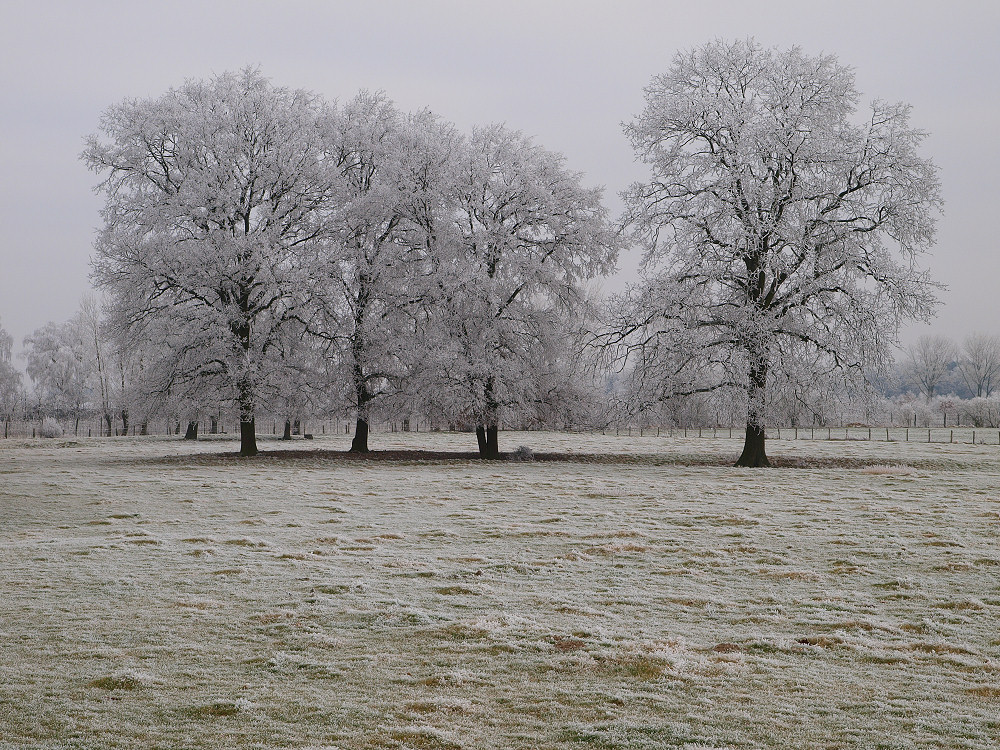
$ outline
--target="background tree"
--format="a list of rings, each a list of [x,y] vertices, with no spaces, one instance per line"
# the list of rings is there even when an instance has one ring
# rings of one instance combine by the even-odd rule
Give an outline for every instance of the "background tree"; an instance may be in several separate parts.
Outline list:
[[[651,181],[634,185],[627,192],[625,221],[644,253],[642,283],[613,304],[629,312],[618,324],[619,342],[633,352],[646,350],[654,343],[678,353],[669,359],[684,366],[665,375],[689,390],[727,389],[746,404],[746,440],[738,466],[766,466],[765,429],[769,419],[769,386],[777,372],[785,382],[793,375],[804,384],[817,375],[836,375],[848,385],[863,386],[868,373],[885,367],[902,320],[927,318],[935,304],[934,285],[916,263],[934,237],[934,216],[941,203],[935,166],[917,153],[924,134],[909,125],[909,106],[876,101],[856,119],[858,96],[852,71],[830,56],[808,56],[796,47],[786,51],[765,49],[752,40],[729,43],[717,41],[677,55],[669,72],[654,78],[646,90],[646,110],[626,128],[636,152],[652,171]]]
[[[17,412],[22,393],[22,379],[21,374],[12,364],[12,350],[13,338],[3,327],[0,320],[0,419],[9,422]]]
[[[270,373],[263,363],[288,317],[287,300],[294,253],[303,245],[325,237],[324,210],[334,193],[326,162],[327,148],[323,124],[327,107],[310,93],[275,87],[253,69],[236,74],[226,73],[207,81],[191,81],[153,100],[128,100],[105,111],[99,135],[90,136],[82,158],[92,170],[107,176],[97,189],[105,196],[104,228],[95,245],[94,279],[108,294],[120,325],[141,329],[153,320],[170,320],[168,327],[185,338],[170,350],[179,356],[172,380],[182,377],[211,381],[240,409],[241,455],[256,454],[255,418]]]
[[[955,362],[958,352],[953,342],[948,337],[924,335],[907,348],[905,366],[908,379],[928,401],[934,398],[940,387],[948,378],[952,366]]]
[[[54,416],[69,417],[74,420],[74,433],[78,432],[80,418],[87,407],[91,394],[91,372],[88,366],[84,333],[77,318],[60,324],[48,323],[25,338],[26,371],[32,382],[43,413]]]
[[[305,306],[308,329],[327,343],[327,355],[339,362],[350,409],[356,414],[356,428],[350,451],[367,452],[370,419],[375,406],[398,389],[412,361],[415,306],[422,298],[420,287],[427,270],[427,254],[422,228],[414,222],[414,205],[426,201],[428,159],[441,158],[411,133],[422,125],[435,126],[433,119],[405,118],[384,95],[362,92],[332,118],[332,156],[328,167],[336,173],[338,200],[330,221],[333,240],[316,246],[316,257],[309,268]]]
[[[963,340],[958,361],[958,368],[964,382],[973,397],[989,397],[1000,382],[1000,337],[977,333],[968,336]]]
[[[498,457],[497,434],[502,412],[536,400],[539,382],[532,375],[542,341],[541,331],[549,320],[549,310],[574,308],[581,300],[579,283],[612,269],[617,258],[618,238],[608,225],[599,190],[583,187],[580,174],[565,169],[563,156],[543,149],[519,132],[497,125],[474,130],[458,166],[458,178],[454,188],[456,238],[443,249],[445,257],[438,262],[439,300],[437,324],[447,335],[441,352],[446,380],[463,412],[476,422],[480,454],[489,459]]]

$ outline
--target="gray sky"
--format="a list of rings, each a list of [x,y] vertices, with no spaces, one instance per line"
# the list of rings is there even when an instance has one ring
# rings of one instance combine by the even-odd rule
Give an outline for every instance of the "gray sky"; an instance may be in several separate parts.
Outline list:
[[[257,64],[276,84],[311,89],[330,99],[347,99],[362,88],[383,90],[405,110],[427,106],[462,127],[498,121],[532,134],[544,147],[565,153],[570,167],[585,172],[590,183],[604,185],[606,202],[617,214],[620,190],[641,176],[620,126],[643,108],[642,90],[653,75],[666,70],[674,53],[711,40],[751,37],[768,46],[801,46],[808,54],[831,53],[855,69],[862,96],[912,103],[914,125],[932,133],[923,150],[940,166],[946,205],[930,267],[935,278],[949,286],[934,325],[906,330],[904,340],[928,331],[958,338],[973,330],[1000,333],[1000,252],[994,236],[1000,165],[1000,4],[994,0],[892,0],[681,2],[577,2],[537,0],[369,2],[176,0],[167,3],[0,0],[0,321],[17,342],[46,321],[70,318],[89,288],[89,259],[101,201],[91,191],[97,179],[77,159],[86,135],[96,130],[104,108],[125,98],[153,97],[188,79]],[[617,289],[635,269],[635,258],[624,257],[620,275],[605,286]]]

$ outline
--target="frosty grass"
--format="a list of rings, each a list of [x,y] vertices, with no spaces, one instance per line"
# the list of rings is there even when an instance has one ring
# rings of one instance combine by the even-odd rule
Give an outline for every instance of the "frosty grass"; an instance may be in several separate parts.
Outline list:
[[[1000,733],[1000,447],[954,444],[770,441],[769,454],[794,459],[796,468],[729,469],[741,446],[738,440],[501,433],[501,448],[621,454],[613,462],[347,461],[312,457],[237,459],[235,442],[144,439],[2,441],[0,449],[0,749],[17,748],[756,748],[996,748]],[[373,434],[372,446],[474,451],[471,434]],[[295,442],[295,448],[345,449],[347,437]],[[288,445],[262,441],[264,451]]]

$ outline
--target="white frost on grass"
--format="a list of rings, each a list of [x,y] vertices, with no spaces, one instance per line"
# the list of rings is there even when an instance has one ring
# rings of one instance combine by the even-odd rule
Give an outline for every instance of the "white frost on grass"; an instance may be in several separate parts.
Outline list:
[[[537,458],[530,462],[331,460],[316,454],[284,459],[238,459],[233,442],[142,439],[0,441],[0,748],[334,747],[339,748],[721,748],[865,746],[993,748],[1000,702],[1000,550],[1000,452],[995,446],[895,443],[772,441],[769,453],[798,467],[749,472],[728,467],[740,449],[739,440],[503,433],[504,445],[530,440]],[[471,435],[399,433],[373,436],[374,447],[473,450]],[[313,450],[346,449],[350,439],[340,436],[295,444]],[[573,450],[581,460],[555,463],[538,457]]]

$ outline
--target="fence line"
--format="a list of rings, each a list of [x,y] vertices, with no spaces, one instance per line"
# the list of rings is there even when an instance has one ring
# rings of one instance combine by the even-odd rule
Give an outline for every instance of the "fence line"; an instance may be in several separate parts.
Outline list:
[[[803,440],[946,443],[1000,445],[1000,429],[989,427],[874,427],[856,426],[820,427],[776,427],[767,429],[766,436],[768,440]],[[623,437],[649,438],[654,437],[685,438],[744,439],[744,427],[667,427],[652,425],[619,425],[600,430],[601,434]],[[473,432],[468,426],[416,420],[405,421],[377,421],[370,424],[371,434],[403,432]],[[348,436],[354,433],[354,420],[330,420],[302,421],[293,436]],[[36,438],[41,436],[41,421],[5,420],[0,428],[1,438]],[[63,437],[106,437],[106,425],[103,421],[88,419],[68,425],[60,422],[64,432]],[[159,419],[147,424],[147,434],[157,436],[185,434],[186,423]],[[210,433],[209,424],[200,423],[199,436],[219,435],[234,437],[239,434],[239,423],[232,424],[219,420],[217,424],[218,433]],[[257,423],[258,437],[277,436],[284,433],[284,420],[268,419]],[[142,425],[136,424],[129,427],[128,436],[140,436]],[[596,432],[591,429],[563,429],[564,432]],[[123,437],[121,427],[114,431],[116,437]]]

